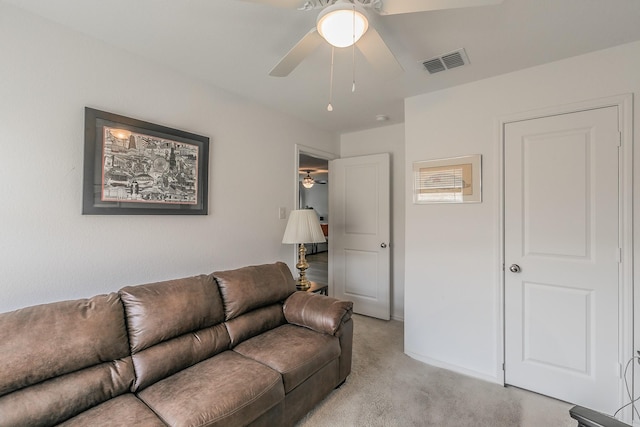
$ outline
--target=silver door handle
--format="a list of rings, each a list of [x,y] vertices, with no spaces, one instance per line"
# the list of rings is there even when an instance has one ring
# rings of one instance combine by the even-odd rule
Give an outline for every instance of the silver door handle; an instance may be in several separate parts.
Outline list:
[[[387,246],[387,244],[383,242],[383,243],[380,244],[381,249],[382,248],[386,248]]]
[[[510,271],[514,273],[518,273],[522,271],[521,270],[520,266],[516,264],[512,264],[509,268]]]

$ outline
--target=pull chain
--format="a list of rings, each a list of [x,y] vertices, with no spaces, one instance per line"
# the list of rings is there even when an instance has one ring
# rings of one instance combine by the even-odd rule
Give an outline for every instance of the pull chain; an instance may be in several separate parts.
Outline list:
[[[354,93],[356,88],[355,73],[355,45],[356,39],[355,41],[356,36],[355,32],[356,18],[356,10],[355,5],[354,3],[353,10],[353,23],[352,27],[353,31],[352,57],[353,62],[352,63],[352,93]]]
[[[329,102],[327,107],[327,111],[331,112],[333,111],[332,100],[333,85],[334,63],[334,53],[335,49],[336,48],[332,47],[331,56],[330,78]]]

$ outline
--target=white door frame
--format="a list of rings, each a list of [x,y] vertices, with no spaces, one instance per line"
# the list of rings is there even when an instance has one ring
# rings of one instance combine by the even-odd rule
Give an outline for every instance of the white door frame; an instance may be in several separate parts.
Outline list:
[[[498,204],[499,219],[497,248],[499,263],[497,267],[498,287],[497,321],[498,335],[503,338],[498,340],[498,364],[496,368],[496,378],[500,378],[503,386],[505,382],[504,362],[505,358],[505,253],[504,249],[505,237],[505,188],[505,166],[504,162],[505,138],[505,126],[509,123],[612,106],[617,106],[619,113],[619,127],[621,134],[621,146],[619,158],[619,204],[619,237],[622,250],[619,272],[619,350],[619,362],[624,370],[624,364],[634,355],[633,334],[633,174],[633,94],[620,95],[519,113],[502,117],[497,120],[497,151],[499,155],[499,193]],[[620,379],[620,404],[626,394],[624,388],[624,380]],[[624,418],[630,421],[632,413],[630,407],[623,412]]]
[[[300,194],[299,181],[299,162],[300,154],[305,154],[317,158],[327,160],[327,161],[339,158],[338,155],[311,147],[300,144],[295,144],[295,148],[294,171],[295,175],[294,180],[294,209],[299,209]],[[328,267],[328,279],[329,289],[332,289],[333,275],[331,260],[329,256]],[[293,266],[298,262],[298,249],[295,244],[292,252]],[[331,253],[332,247],[332,240],[329,238],[328,245],[328,252]],[[331,182],[328,182],[327,186],[331,186]]]

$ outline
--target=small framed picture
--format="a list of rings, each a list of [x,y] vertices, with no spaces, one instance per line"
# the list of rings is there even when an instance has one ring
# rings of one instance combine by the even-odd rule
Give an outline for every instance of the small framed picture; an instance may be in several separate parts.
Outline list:
[[[85,108],[85,137],[83,199],[83,214],[150,215],[206,215],[208,210],[208,172],[209,138],[202,136],[90,108]]]
[[[446,203],[478,203],[482,201],[481,186],[481,154],[458,157],[415,162],[413,162],[414,185],[413,202],[417,204]]]

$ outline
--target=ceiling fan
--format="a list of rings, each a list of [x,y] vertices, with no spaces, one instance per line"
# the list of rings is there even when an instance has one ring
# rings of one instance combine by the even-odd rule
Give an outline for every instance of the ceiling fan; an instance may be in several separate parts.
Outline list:
[[[447,9],[490,5],[502,3],[503,0],[240,0],[245,2],[260,3],[281,8],[296,9],[304,11],[320,9],[316,27],[310,30],[277,64],[268,74],[277,77],[286,77],[310,54],[325,40],[334,47],[348,47],[354,44],[371,64],[383,74],[395,74],[404,70],[371,22],[375,15],[385,15],[402,14]]]
[[[315,183],[316,184],[327,184],[327,180],[321,180],[315,179],[309,174],[312,172],[316,173],[321,172],[327,173],[329,171],[317,170],[311,170],[306,169],[298,171],[303,176],[305,172],[306,174],[307,175],[303,177],[301,181],[303,186],[308,189],[313,187]]]

